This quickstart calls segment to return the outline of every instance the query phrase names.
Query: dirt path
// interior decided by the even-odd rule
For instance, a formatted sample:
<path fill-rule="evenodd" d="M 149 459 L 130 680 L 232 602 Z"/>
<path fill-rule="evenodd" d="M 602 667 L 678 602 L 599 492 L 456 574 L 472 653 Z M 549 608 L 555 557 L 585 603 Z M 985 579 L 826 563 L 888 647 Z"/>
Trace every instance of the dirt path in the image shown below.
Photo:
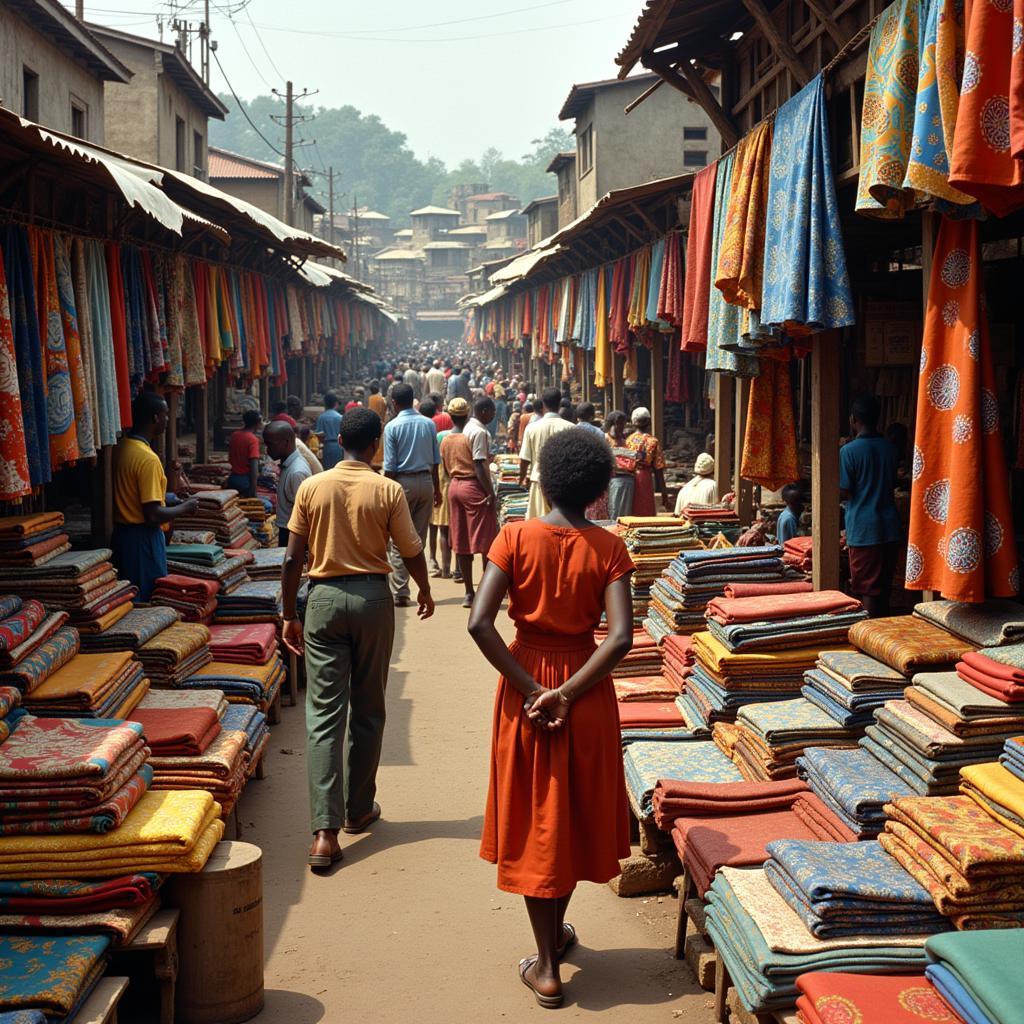
<path fill-rule="evenodd" d="M 345 841 L 345 861 L 331 877 L 313 877 L 304 865 L 308 836 L 302 709 L 284 709 L 284 723 L 273 731 L 267 779 L 250 785 L 241 805 L 246 839 L 263 847 L 267 1002 L 258 1022 L 302 1024 L 369 1021 L 414 1021 L 418 1024 L 533 1020 L 545 1015 L 513 973 L 519 958 L 533 951 L 522 900 L 496 890 L 493 867 L 477 859 L 477 846 L 487 781 L 487 756 L 495 676 L 466 634 L 458 586 L 437 580 L 438 614 L 421 624 L 412 609 L 399 611 L 395 655 L 389 686 L 389 717 L 378 789 L 385 819 L 367 835 Z M 565 970 L 566 1004 L 558 1018 L 602 1017 L 624 1024 L 679 1021 L 698 1024 L 711 1021 L 711 1001 L 670 954 L 676 904 L 670 899 L 619 899 L 605 886 L 586 884 L 579 888 L 569 915 L 582 939 Z"/>

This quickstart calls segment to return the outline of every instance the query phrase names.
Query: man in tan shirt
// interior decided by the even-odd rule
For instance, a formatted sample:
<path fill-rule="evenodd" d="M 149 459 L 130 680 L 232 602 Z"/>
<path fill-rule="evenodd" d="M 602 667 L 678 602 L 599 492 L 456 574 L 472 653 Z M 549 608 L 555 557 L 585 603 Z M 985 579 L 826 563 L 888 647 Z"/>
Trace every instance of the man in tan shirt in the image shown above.
<path fill-rule="evenodd" d="M 543 392 L 542 399 L 544 412 L 541 417 L 528 425 L 525 432 L 520 452 L 521 461 L 519 483 L 523 487 L 528 474 L 530 481 L 526 519 L 538 518 L 549 513 L 551 508 L 543 494 L 540 483 L 539 460 L 541 452 L 548 439 L 556 433 L 573 428 L 574 424 L 561 418 L 559 411 L 562 395 L 558 388 L 550 387 Z"/>
<path fill-rule="evenodd" d="M 426 563 L 401 485 L 373 471 L 372 465 L 383 427 L 377 413 L 360 407 L 344 414 L 339 434 L 345 456 L 334 468 L 301 482 L 288 526 L 289 540 L 282 573 L 285 644 L 305 659 L 307 679 L 307 758 L 313 841 L 307 863 L 322 870 L 343 857 L 337 833 L 359 834 L 380 817 L 380 805 L 374 801 L 385 718 L 385 691 L 394 634 L 394 604 L 388 585 L 388 542 L 392 541 L 418 587 L 418 616 L 430 618 L 434 609 Z M 307 551 L 310 587 L 303 626 L 296 615 L 296 596 Z"/>

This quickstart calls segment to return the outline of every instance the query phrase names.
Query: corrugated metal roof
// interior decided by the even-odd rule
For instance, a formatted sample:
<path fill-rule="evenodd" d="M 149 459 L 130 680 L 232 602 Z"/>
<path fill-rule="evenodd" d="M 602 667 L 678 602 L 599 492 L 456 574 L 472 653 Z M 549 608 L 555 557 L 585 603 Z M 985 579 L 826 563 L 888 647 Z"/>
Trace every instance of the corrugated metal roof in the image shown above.
<path fill-rule="evenodd" d="M 209 146 L 208 156 L 209 179 L 221 178 L 279 180 L 283 178 L 285 172 L 283 167 Z"/>
<path fill-rule="evenodd" d="M 425 259 L 422 251 L 418 250 L 402 249 L 384 250 L 373 257 L 374 261 L 394 260 L 392 261 L 403 260 L 408 261 Z"/>

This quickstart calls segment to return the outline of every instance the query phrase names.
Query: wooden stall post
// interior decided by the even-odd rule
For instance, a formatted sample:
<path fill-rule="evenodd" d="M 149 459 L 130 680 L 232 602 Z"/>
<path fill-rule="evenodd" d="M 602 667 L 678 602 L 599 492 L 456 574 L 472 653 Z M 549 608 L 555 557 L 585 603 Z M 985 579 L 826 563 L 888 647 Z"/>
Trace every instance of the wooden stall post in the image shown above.
<path fill-rule="evenodd" d="M 107 545 L 111 537 L 113 528 L 113 468 L 114 448 L 109 446 L 98 448 L 96 472 L 92 476 L 92 532 L 94 542 L 102 547 Z"/>
<path fill-rule="evenodd" d="M 614 352 L 613 357 L 611 388 L 611 406 L 605 413 L 615 410 L 624 411 L 624 389 L 623 385 L 624 359 L 620 354 Z"/>
<path fill-rule="evenodd" d="M 734 409 L 735 390 L 733 377 L 723 373 L 716 373 L 714 379 L 715 401 L 714 419 L 715 431 L 715 477 L 720 499 L 731 489 L 732 462 L 733 458 Z"/>
<path fill-rule="evenodd" d="M 261 412 L 262 416 L 265 421 L 269 419 L 271 406 L 270 397 L 270 387 L 269 378 L 265 376 L 260 378 L 258 385 L 260 397 Z"/>
<path fill-rule="evenodd" d="M 735 402 L 734 417 L 735 429 L 734 444 L 733 489 L 736 496 L 736 510 L 742 524 L 746 526 L 751 523 L 753 515 L 753 485 L 748 481 L 742 479 L 740 475 L 743 447 L 745 439 L 751 382 L 749 378 L 738 378 L 735 382 Z"/>
<path fill-rule="evenodd" d="M 664 343 L 662 336 L 658 335 L 653 339 L 650 355 L 651 366 L 650 377 L 650 385 L 651 389 L 650 404 L 652 416 L 652 429 L 655 437 L 659 439 L 663 446 L 667 446 L 667 440 L 665 436 L 664 411 L 665 403 L 664 394 L 665 390 L 663 357 Z"/>
<path fill-rule="evenodd" d="M 581 389 L 582 397 L 584 402 L 592 402 L 592 390 L 593 354 L 588 350 L 582 350 L 581 369 Z"/>
<path fill-rule="evenodd" d="M 813 583 L 815 590 L 837 589 L 839 584 L 840 525 L 839 520 L 839 439 L 840 431 L 839 382 L 840 371 L 839 331 L 829 331 L 812 336 L 811 389 L 812 514 L 813 562 Z"/>
<path fill-rule="evenodd" d="M 209 438 L 210 434 L 209 413 L 209 383 L 198 386 L 198 398 L 196 414 L 196 463 L 203 464 L 209 462 Z"/>
<path fill-rule="evenodd" d="M 169 479 L 172 479 L 171 467 L 178 457 L 178 418 L 180 398 L 179 391 L 169 391 L 166 396 L 168 407 L 168 426 L 166 434 L 166 441 L 164 455 L 164 465 Z"/>

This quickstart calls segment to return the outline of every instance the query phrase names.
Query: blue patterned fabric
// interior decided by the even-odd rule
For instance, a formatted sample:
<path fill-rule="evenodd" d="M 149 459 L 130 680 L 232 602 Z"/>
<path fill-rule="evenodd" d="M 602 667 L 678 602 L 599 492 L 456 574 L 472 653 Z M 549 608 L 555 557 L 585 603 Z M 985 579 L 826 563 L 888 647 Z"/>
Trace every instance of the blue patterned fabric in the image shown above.
<path fill-rule="evenodd" d="M 897 688 L 905 687 L 908 681 L 905 676 L 881 662 L 867 655 L 857 651 L 822 651 L 819 657 L 819 667 L 828 671 L 847 682 L 851 690 L 869 689 L 878 686 Z"/>
<path fill-rule="evenodd" d="M 874 727 L 868 727 L 866 736 L 859 741 L 859 745 L 906 784 L 917 795 L 930 796 L 952 795 L 959 791 L 959 766 L 955 766 L 951 774 L 943 774 L 941 770 L 943 766 L 937 762 L 930 762 L 913 755 L 905 748 L 899 747 L 899 757 L 895 754 L 896 744 L 890 739 L 877 739 L 880 734 Z"/>
<path fill-rule="evenodd" d="M 687 680 L 687 691 L 698 690 L 713 708 L 720 710 L 735 710 L 745 705 L 759 703 L 770 703 L 780 701 L 791 701 L 799 695 L 799 688 L 795 686 L 791 689 L 770 688 L 762 689 L 757 688 L 733 690 L 723 688 L 710 678 L 699 662 L 691 668 L 691 673 Z"/>
<path fill-rule="evenodd" d="M 90 935 L 76 936 L 51 934 L 39 936 L 0 934 L 0 1011 L 40 1009 L 50 1018 L 63 1019 L 73 1012 L 86 990 L 97 978 L 97 969 L 101 970 L 110 941 L 108 936 Z"/>
<path fill-rule="evenodd" d="M 754 650 L 761 648 L 803 647 L 812 645 L 816 641 L 844 641 L 849 628 L 855 623 L 867 617 L 866 611 L 860 610 L 829 615 L 818 615 L 797 617 L 787 619 L 740 623 L 725 626 L 713 619 L 708 621 L 708 630 L 731 651 Z"/>
<path fill-rule="evenodd" d="M 1024 745 L 1007 740 L 1002 753 L 999 757 L 999 761 L 1014 775 L 1024 780 Z"/>
<path fill-rule="evenodd" d="M 903 698 L 907 681 L 901 677 L 899 685 L 857 690 L 845 687 L 832 675 L 818 668 L 806 671 L 804 678 L 806 686 L 828 696 L 836 703 L 850 711 L 872 711 L 889 700 L 899 700 Z"/>
<path fill-rule="evenodd" d="M 821 709 L 839 725 L 846 729 L 862 729 L 873 721 L 873 712 L 872 708 L 853 710 L 845 707 L 830 695 L 812 686 L 805 685 L 799 692 L 803 697 Z"/>
<path fill-rule="evenodd" d="M 653 812 L 652 795 L 659 779 L 705 783 L 742 781 L 742 775 L 730 759 L 712 742 L 693 737 L 686 742 L 643 741 L 631 743 L 624 750 L 624 764 L 627 788 L 634 809 L 642 819 L 649 819 Z"/>
<path fill-rule="evenodd" d="M 35 1010 L 25 1010 L 21 1011 L 16 1011 L 0 1013 L 0 1024 L 47 1024 L 47 1018 L 41 1011 Z"/>
<path fill-rule="evenodd" d="M 581 274 L 578 280 L 576 302 L 574 332 L 580 348 L 587 351 L 593 351 L 595 345 L 596 329 L 595 309 L 596 305 L 597 271 L 592 269 Z"/>
<path fill-rule="evenodd" d="M 823 77 L 821 73 L 776 112 L 769 184 L 761 322 L 766 326 L 797 333 L 812 333 L 851 325 L 855 322 L 853 301 L 848 278 L 834 182 Z"/>
<path fill-rule="evenodd" d="M 660 294 L 660 286 L 666 246 L 666 238 L 663 237 L 652 245 L 651 250 L 650 268 L 648 279 L 647 304 L 645 314 L 646 320 L 660 330 L 668 330 L 670 325 L 658 318 L 658 302 Z"/>
<path fill-rule="evenodd" d="M 939 993 L 960 1017 L 968 1024 L 1000 1024 L 982 1010 L 977 1004 L 971 994 L 956 975 L 944 964 L 929 964 L 925 970 L 926 977 L 935 987 Z"/>
<path fill-rule="evenodd" d="M 808 741 L 812 745 L 815 739 L 842 738 L 846 733 L 834 720 L 813 704 L 802 698 L 772 703 L 759 703 L 744 706 L 739 712 L 738 720 L 749 727 L 772 746 L 795 742 Z"/>

